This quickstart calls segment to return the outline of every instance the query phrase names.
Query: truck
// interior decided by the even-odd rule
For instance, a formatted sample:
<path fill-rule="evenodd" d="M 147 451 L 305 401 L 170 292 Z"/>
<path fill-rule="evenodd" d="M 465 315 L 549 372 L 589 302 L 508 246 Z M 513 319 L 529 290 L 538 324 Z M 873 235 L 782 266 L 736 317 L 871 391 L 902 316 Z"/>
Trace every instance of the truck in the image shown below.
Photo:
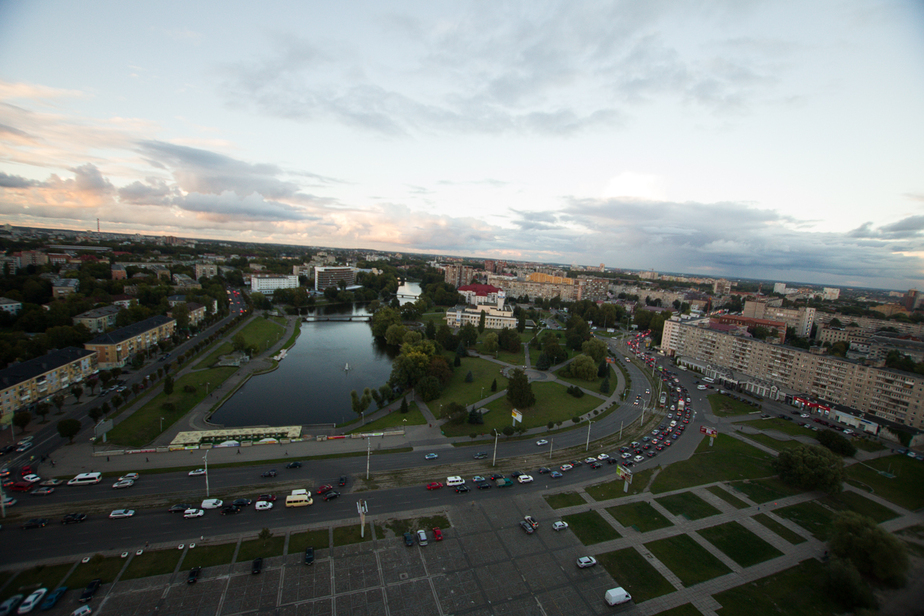
<path fill-rule="evenodd" d="M 512 480 L 505 478 L 500 478 L 496 480 L 496 487 L 500 488 L 504 487 L 508 487 L 512 485 L 514 485 L 513 484 Z"/>

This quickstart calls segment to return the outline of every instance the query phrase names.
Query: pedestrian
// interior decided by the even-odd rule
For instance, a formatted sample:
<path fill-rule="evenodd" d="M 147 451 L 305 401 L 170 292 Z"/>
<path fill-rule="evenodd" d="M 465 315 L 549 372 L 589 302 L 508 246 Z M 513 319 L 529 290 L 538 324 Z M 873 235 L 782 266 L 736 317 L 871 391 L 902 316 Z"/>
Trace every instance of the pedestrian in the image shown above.
<path fill-rule="evenodd" d="M 146 456 L 145 460 L 147 464 L 149 461 L 149 460 Z"/>
<path fill-rule="evenodd" d="M 237 455 L 240 455 L 241 451 L 240 453 L 240 449 L 237 450 Z"/>
<path fill-rule="evenodd" d="M 106 459 L 107 462 L 111 461 L 109 460 L 109 456 L 107 456 Z"/>

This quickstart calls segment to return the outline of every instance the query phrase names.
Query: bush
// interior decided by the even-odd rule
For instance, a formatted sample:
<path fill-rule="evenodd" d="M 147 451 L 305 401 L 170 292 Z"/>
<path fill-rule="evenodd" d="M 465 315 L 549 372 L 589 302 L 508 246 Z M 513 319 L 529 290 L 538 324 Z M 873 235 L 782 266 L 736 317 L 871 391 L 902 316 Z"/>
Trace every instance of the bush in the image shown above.
<path fill-rule="evenodd" d="M 194 386 L 189 384 L 185 384 L 183 390 L 187 393 L 195 393 L 198 389 Z"/>
<path fill-rule="evenodd" d="M 859 607 L 875 607 L 875 599 L 870 588 L 857 569 L 849 560 L 842 559 L 834 557 L 825 568 L 824 586 L 828 597 L 846 611 L 851 611 Z"/>
<path fill-rule="evenodd" d="M 175 412 L 176 410 L 176 403 L 174 402 L 166 402 L 162 404 L 162 409 L 167 412 Z"/>
<path fill-rule="evenodd" d="M 576 386 L 569 386 L 567 389 L 567 393 L 571 395 L 576 398 L 580 398 L 584 396 L 584 391 L 580 388 Z"/>
<path fill-rule="evenodd" d="M 850 441 L 842 435 L 832 430 L 822 430 L 815 436 L 820 444 L 835 453 L 847 457 L 853 457 L 856 453 L 856 447 Z"/>

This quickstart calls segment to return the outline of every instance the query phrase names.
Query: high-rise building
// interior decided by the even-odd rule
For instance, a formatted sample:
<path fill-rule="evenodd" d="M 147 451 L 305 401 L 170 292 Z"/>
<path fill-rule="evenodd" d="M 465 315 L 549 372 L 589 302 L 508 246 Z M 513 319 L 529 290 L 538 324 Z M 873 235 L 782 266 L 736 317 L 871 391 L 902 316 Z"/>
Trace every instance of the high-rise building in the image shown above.
<path fill-rule="evenodd" d="M 474 271 L 472 267 L 462 265 L 455 264 L 451 265 L 447 265 L 443 267 L 445 282 L 458 288 L 471 283 L 474 276 Z"/>
<path fill-rule="evenodd" d="M 330 287 L 338 287 L 340 282 L 344 282 L 346 286 L 352 286 L 355 282 L 355 268 L 342 266 L 329 266 L 325 267 L 315 267 L 315 291 L 322 291 Z M 296 284 L 297 286 L 297 276 L 295 276 Z"/>

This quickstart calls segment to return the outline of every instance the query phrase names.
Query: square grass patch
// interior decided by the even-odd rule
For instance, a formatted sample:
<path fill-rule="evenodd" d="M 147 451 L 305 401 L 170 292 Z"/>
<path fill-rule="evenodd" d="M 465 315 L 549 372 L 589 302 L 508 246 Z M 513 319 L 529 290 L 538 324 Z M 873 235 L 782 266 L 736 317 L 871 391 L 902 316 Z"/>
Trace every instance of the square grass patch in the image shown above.
<path fill-rule="evenodd" d="M 834 496 L 829 496 L 820 501 L 825 505 L 838 511 L 852 511 L 864 515 L 873 519 L 878 524 L 898 517 L 898 513 L 855 492 L 846 491 Z"/>
<path fill-rule="evenodd" d="M 706 489 L 714 495 L 723 500 L 737 509 L 741 509 L 749 507 L 750 505 L 732 494 L 718 485 L 707 487 Z"/>
<path fill-rule="evenodd" d="M 335 547 L 359 543 L 372 540 L 372 536 L 371 527 L 363 533 L 359 525 L 352 525 L 344 527 L 337 527 L 333 529 L 333 544 Z"/>
<path fill-rule="evenodd" d="M 597 501 L 603 501 L 626 496 L 630 496 L 639 494 L 643 492 L 647 486 L 654 469 L 650 469 L 633 474 L 632 482 L 629 486 L 628 493 L 623 491 L 625 481 L 621 479 L 616 479 L 608 482 L 594 485 L 586 488 L 586 492 Z"/>
<path fill-rule="evenodd" d="M 779 451 L 794 449 L 802 445 L 800 441 L 783 437 L 783 441 L 767 434 L 758 433 L 756 434 L 743 434 L 743 438 L 753 441 L 770 448 Z"/>
<path fill-rule="evenodd" d="M 570 528 L 573 532 L 584 545 L 591 545 L 620 538 L 621 536 L 600 514 L 595 511 L 589 511 L 581 513 L 563 516 L 563 520 L 567 522 Z"/>
<path fill-rule="evenodd" d="M 682 516 L 689 520 L 696 520 L 700 519 L 721 513 L 719 510 L 702 499 L 692 492 L 683 492 L 681 493 L 656 499 L 657 503 L 665 508 L 673 514 L 677 516 Z"/>
<path fill-rule="evenodd" d="M 283 555 L 285 540 L 285 536 L 273 536 L 265 541 L 258 538 L 242 541 L 237 556 L 237 562 L 245 562 L 254 559 L 258 557 L 269 558 Z"/>
<path fill-rule="evenodd" d="M 736 521 L 727 523 L 699 530 L 698 534 L 725 554 L 730 558 L 743 567 L 749 567 L 784 554 L 767 542 L 750 531 Z"/>
<path fill-rule="evenodd" d="M 743 493 L 752 501 L 761 504 L 780 499 L 800 493 L 798 489 L 787 485 L 777 478 L 767 478 L 733 483 L 732 487 L 736 490 Z"/>
<path fill-rule="evenodd" d="M 619 585 L 626 589 L 633 598 L 633 602 L 637 604 L 675 591 L 673 585 L 667 580 L 634 548 L 628 548 L 595 556 L 597 560 Z"/>
<path fill-rule="evenodd" d="M 200 566 L 204 568 L 209 567 L 231 564 L 237 544 L 235 543 L 227 543 L 218 545 L 206 546 L 200 546 L 192 549 L 188 549 L 182 563 L 182 568 L 191 568 L 196 566 Z"/>
<path fill-rule="evenodd" d="M 731 481 L 776 475 L 770 466 L 773 456 L 727 435 L 719 435 L 711 448 L 707 437 L 702 439 L 694 454 L 687 460 L 671 464 L 659 473 L 651 487 L 652 493 L 661 493 L 719 481 Z M 697 438 L 692 433 L 684 438 Z"/>
<path fill-rule="evenodd" d="M 120 578 L 120 581 L 124 580 L 144 578 L 159 575 L 172 574 L 176 569 L 182 555 L 182 551 L 175 549 L 170 550 L 144 551 L 142 555 L 133 557 L 125 571 Z"/>
<path fill-rule="evenodd" d="M 753 413 L 759 413 L 759 410 L 755 407 L 733 399 L 728 396 L 717 394 L 710 394 L 707 398 L 714 414 L 721 417 L 746 415 Z"/>
<path fill-rule="evenodd" d="M 316 549 L 328 549 L 330 546 L 330 533 L 328 528 L 324 528 L 300 533 L 294 533 L 290 535 L 288 549 L 288 554 L 302 553 L 310 546 Z"/>
<path fill-rule="evenodd" d="M 66 581 L 67 586 L 73 588 L 85 587 L 90 581 L 96 578 L 100 578 L 103 583 L 111 583 L 115 581 L 116 577 L 125 565 L 127 561 L 118 556 L 105 558 L 98 554 L 93 556 L 88 563 L 79 563 Z"/>
<path fill-rule="evenodd" d="M 784 420 L 777 418 L 763 419 L 738 423 L 737 425 L 747 425 L 758 430 L 772 430 L 794 436 L 808 436 L 814 438 L 815 432 L 809 428 L 800 426 L 797 422 Z M 752 435 L 745 435 L 749 437 Z"/>
<path fill-rule="evenodd" d="M 886 448 L 885 446 L 878 442 L 865 438 L 852 439 L 852 443 L 857 449 L 869 452 L 875 452 Z"/>
<path fill-rule="evenodd" d="M 658 612 L 659 616 L 702 616 L 701 612 L 691 604 L 688 603 L 662 612 Z"/>
<path fill-rule="evenodd" d="M 551 508 L 558 509 L 586 504 L 585 499 L 579 494 L 575 492 L 567 492 L 563 493 L 547 495 L 546 494 L 545 499 Z"/>
<path fill-rule="evenodd" d="M 761 524 L 791 544 L 796 545 L 807 541 L 807 539 L 785 526 L 768 515 L 763 513 L 759 513 L 752 517 L 753 520 Z"/>
<path fill-rule="evenodd" d="M 26 595 L 41 587 L 49 588 L 49 592 L 59 586 L 73 565 L 73 563 L 67 563 L 58 565 L 46 566 L 42 565 L 30 568 L 20 573 L 8 588 L 4 590 L 3 597 L 7 598 L 18 593 Z"/>
<path fill-rule="evenodd" d="M 624 505 L 610 507 L 606 509 L 619 523 L 626 527 L 631 527 L 642 533 L 672 526 L 672 523 L 647 502 L 643 501 Z"/>
<path fill-rule="evenodd" d="M 823 564 L 815 559 L 807 559 L 796 566 L 770 576 L 747 583 L 712 596 L 722 607 L 715 612 L 721 616 L 738 616 L 742 614 L 751 614 L 785 616 L 829 616 L 840 612 L 824 593 L 824 577 Z"/>
<path fill-rule="evenodd" d="M 816 538 L 821 541 L 828 541 L 830 534 L 831 528 L 835 514 L 816 502 L 810 501 L 774 510 L 774 513 L 791 521 L 806 529 Z"/>
<path fill-rule="evenodd" d="M 676 575 L 686 587 L 732 572 L 726 565 L 687 535 L 677 535 L 645 544 L 646 548 Z"/>
<path fill-rule="evenodd" d="M 919 489 L 924 483 L 924 464 L 905 455 L 895 455 L 875 459 L 859 464 L 850 465 L 847 469 L 847 477 L 870 489 L 877 495 L 904 508 L 915 511 L 924 507 L 924 490 Z"/>

